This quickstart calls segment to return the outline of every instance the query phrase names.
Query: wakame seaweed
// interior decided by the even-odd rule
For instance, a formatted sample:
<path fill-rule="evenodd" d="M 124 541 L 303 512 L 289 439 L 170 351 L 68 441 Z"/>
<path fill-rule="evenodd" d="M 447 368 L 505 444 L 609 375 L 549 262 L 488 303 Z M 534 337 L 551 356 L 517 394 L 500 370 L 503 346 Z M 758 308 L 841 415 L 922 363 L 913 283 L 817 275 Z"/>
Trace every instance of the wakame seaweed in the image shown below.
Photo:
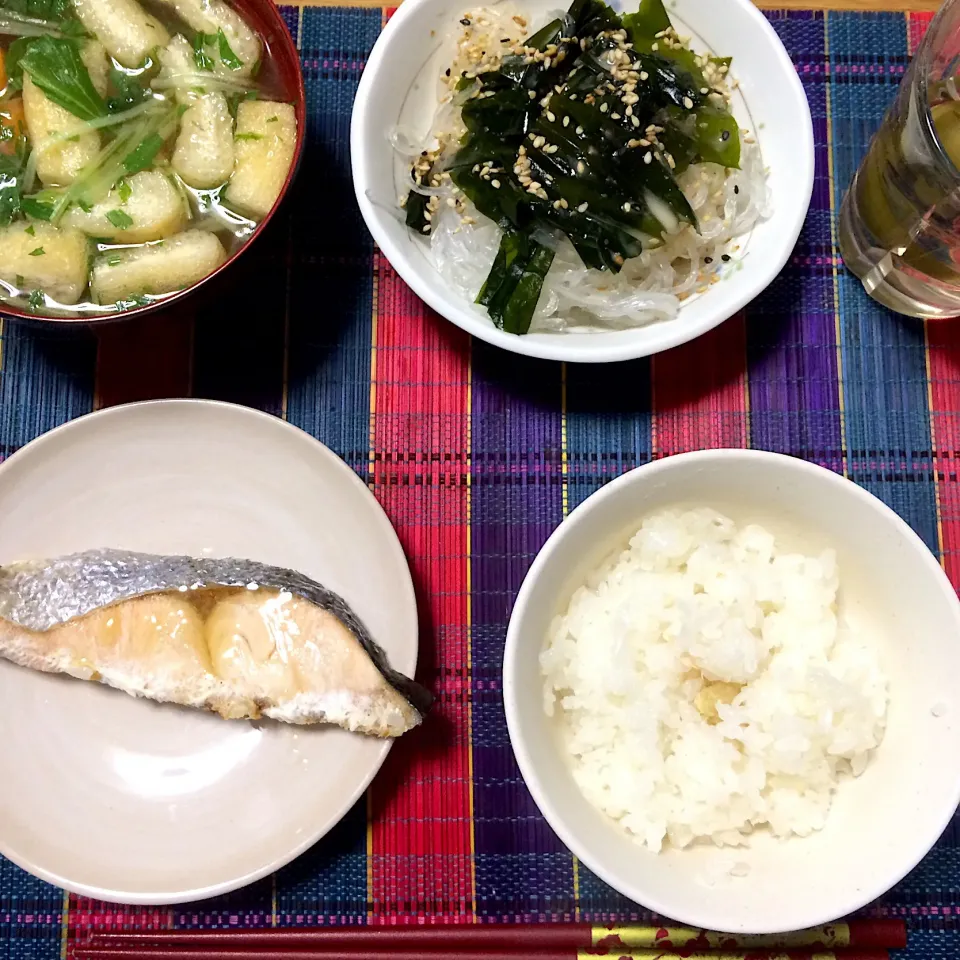
<path fill-rule="evenodd" d="M 711 161 L 735 169 L 740 161 L 740 131 L 721 94 L 706 78 L 723 76 L 730 61 L 698 57 L 678 40 L 661 0 L 641 0 L 638 12 L 621 17 L 600 0 L 575 0 L 565 14 L 542 27 L 501 59 L 498 69 L 461 76 L 456 89 L 467 95 L 460 112 L 466 132 L 451 160 L 434 170 L 435 155 L 423 153 L 411 173 L 418 185 L 436 187 L 447 177 L 479 211 L 499 225 L 503 234 L 497 256 L 477 300 L 500 329 L 517 334 L 527 333 L 560 235 L 568 238 L 587 267 L 618 272 L 626 260 L 659 243 L 670 216 L 698 228 L 695 214 L 675 178 L 692 164 Z M 405 200 L 406 225 L 428 235 L 436 202 L 413 188 Z"/>

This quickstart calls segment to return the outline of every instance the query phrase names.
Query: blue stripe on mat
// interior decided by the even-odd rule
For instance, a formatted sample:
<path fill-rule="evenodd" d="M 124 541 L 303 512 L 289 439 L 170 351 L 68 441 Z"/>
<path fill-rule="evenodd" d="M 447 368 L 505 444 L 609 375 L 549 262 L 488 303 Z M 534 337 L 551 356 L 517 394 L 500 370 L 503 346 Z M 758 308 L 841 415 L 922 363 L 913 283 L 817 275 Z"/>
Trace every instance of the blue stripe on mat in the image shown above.
<path fill-rule="evenodd" d="M 605 483 L 621 474 L 650 461 L 652 456 L 652 413 L 651 367 L 649 358 L 608 367 L 569 363 L 565 369 L 566 447 L 567 471 L 567 505 L 570 512 Z M 636 915 L 637 906 L 611 889 L 582 864 L 578 864 L 578 904 L 584 921 L 628 918 Z"/>
<path fill-rule="evenodd" d="M 350 115 L 362 66 L 381 28 L 381 10 L 304 9 L 301 52 L 306 88 L 309 144 L 289 206 L 292 217 L 292 266 L 290 300 L 288 419 L 329 445 L 356 470 L 366 476 L 369 451 L 371 320 L 373 309 L 373 244 L 358 212 L 350 173 L 349 140 Z M 318 214 L 328 227 L 317 229 Z"/>
<path fill-rule="evenodd" d="M 352 924 L 365 922 L 367 909 L 366 800 L 362 798 L 330 834 L 277 875 L 277 918 L 279 926 L 307 926 L 319 923 Z"/>
<path fill-rule="evenodd" d="M 87 332 L 54 325 L 5 320 L 3 326 L 2 349 L 2 368 L 0 372 L 0 457 L 5 457 L 39 435 L 93 409 L 96 360 L 96 340 Z"/>
<path fill-rule="evenodd" d="M 373 305 L 373 243 L 361 219 L 352 188 L 349 151 L 350 116 L 362 66 L 381 29 L 381 10 L 337 9 L 304 9 L 300 45 L 307 100 L 308 144 L 299 176 L 287 206 L 291 216 L 287 419 L 322 441 L 365 478 L 368 466 L 370 435 L 370 389 Z M 346 922 L 367 917 L 366 805 L 361 801 L 320 845 L 277 877 L 277 907 L 280 923 L 294 923 L 300 914 L 308 921 Z M 318 213 L 330 228 L 317 230 Z"/>
<path fill-rule="evenodd" d="M 61 940 L 63 891 L 33 877 L 3 858 L 0 858 L 0 955 L 8 960 L 43 960 L 59 955 Z"/>
<path fill-rule="evenodd" d="M 838 276 L 848 475 L 887 503 L 909 522 L 932 550 L 937 551 L 935 485 L 932 464 L 924 333 L 922 324 L 893 314 L 868 298 L 857 279 L 843 269 Z M 829 14 L 828 35 L 832 69 L 832 103 L 835 206 L 838 210 L 845 190 L 899 84 L 907 57 L 906 21 L 902 18 L 871 14 Z"/>
<path fill-rule="evenodd" d="M 607 481 L 650 460 L 652 455 L 651 371 L 649 358 L 610 366 L 604 365 L 568 364 L 565 369 L 567 485 L 568 510 L 572 510 Z"/>

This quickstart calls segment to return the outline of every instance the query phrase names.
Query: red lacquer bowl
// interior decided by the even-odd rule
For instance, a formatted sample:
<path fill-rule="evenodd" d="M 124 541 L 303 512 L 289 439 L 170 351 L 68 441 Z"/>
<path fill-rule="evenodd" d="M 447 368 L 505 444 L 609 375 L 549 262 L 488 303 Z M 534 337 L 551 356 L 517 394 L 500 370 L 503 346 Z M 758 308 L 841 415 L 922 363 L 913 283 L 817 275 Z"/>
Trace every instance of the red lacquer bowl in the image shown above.
<path fill-rule="evenodd" d="M 27 310 L 5 303 L 0 304 L 0 317 L 11 317 L 62 324 L 100 324 L 125 320 L 167 308 L 191 294 L 231 267 L 237 260 L 260 236 L 281 205 L 298 171 L 304 148 L 306 128 L 305 94 L 298 50 L 282 17 L 273 0 L 231 0 L 231 3 L 261 37 L 265 47 L 265 57 L 271 57 L 281 86 L 295 106 L 297 125 L 297 137 L 293 163 L 276 203 L 246 242 L 241 246 L 220 266 L 196 284 L 145 305 L 130 308 L 121 312 L 114 310 L 101 313 L 87 312 L 75 315 L 50 315 L 37 311 Z"/>

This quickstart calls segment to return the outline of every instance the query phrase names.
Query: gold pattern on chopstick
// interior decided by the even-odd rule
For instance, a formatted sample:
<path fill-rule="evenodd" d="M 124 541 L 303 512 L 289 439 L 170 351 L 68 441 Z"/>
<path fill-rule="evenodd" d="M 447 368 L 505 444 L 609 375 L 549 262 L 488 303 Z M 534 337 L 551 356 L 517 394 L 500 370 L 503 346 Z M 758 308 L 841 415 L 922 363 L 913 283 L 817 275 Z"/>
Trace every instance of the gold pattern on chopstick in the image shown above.
<path fill-rule="evenodd" d="M 819 946 L 825 949 L 842 948 L 850 946 L 850 927 L 844 922 L 790 933 L 771 935 L 739 935 L 700 930 L 686 927 L 624 926 L 593 926 L 591 940 L 594 947 L 605 946 L 613 949 L 620 947 L 630 950 L 642 949 L 687 948 L 710 950 L 770 948 L 788 949 L 807 946 Z"/>

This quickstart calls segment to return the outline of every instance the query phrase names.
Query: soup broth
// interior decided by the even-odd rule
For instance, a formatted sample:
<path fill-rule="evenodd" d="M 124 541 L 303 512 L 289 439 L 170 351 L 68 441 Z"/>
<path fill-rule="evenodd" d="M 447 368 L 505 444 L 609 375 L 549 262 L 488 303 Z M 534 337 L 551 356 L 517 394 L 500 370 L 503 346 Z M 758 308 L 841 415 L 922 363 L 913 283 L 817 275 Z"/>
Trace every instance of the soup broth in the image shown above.
<path fill-rule="evenodd" d="M 200 281 L 246 243 L 277 201 L 295 158 L 297 131 L 294 89 L 284 83 L 271 40 L 241 8 L 223 0 L 0 0 L 0 304 L 43 315 L 78 317 L 118 313 L 165 298 Z"/>

